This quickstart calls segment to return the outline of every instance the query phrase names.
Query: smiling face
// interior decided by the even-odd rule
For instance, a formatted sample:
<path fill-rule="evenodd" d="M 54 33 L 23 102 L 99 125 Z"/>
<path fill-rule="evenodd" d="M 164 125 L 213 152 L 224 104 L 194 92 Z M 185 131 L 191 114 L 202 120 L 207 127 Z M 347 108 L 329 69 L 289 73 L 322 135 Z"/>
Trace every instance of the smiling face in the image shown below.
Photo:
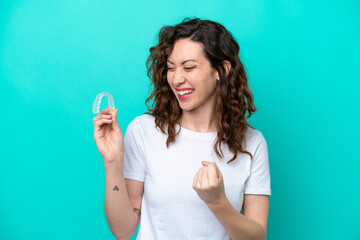
<path fill-rule="evenodd" d="M 172 52 L 168 58 L 167 65 L 168 69 L 167 74 L 167 80 L 178 101 L 180 106 L 183 111 L 194 111 L 198 113 L 205 111 L 213 111 L 215 103 L 216 96 L 215 92 L 218 84 L 219 77 L 217 71 L 212 68 L 208 59 L 205 57 L 202 43 L 197 42 L 187 39 L 181 39 L 176 41 Z"/>

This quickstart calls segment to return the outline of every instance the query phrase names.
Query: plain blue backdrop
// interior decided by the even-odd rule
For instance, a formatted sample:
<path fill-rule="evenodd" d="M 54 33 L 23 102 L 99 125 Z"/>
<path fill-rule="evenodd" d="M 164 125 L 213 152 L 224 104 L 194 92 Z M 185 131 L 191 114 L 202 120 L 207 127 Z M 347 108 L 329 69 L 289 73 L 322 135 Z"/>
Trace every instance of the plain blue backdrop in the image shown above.
<path fill-rule="evenodd" d="M 179 23 L 186 17 L 196 17 L 220 22 L 233 34 L 240 46 L 240 58 L 244 64 L 258 110 L 248 121 L 263 134 L 268 143 L 272 192 L 268 224 L 268 240 L 327 239 L 360 239 L 358 219 L 360 215 L 359 198 L 359 105 L 360 1 L 203 1 L 140 1 L 16 0 L 0 2 L 0 82 L 2 111 L 0 121 L 1 133 L 0 156 L 0 239 L 9 240 L 32 239 L 115 239 L 108 227 L 104 213 L 104 174 L 103 161 L 93 140 L 93 119 L 92 106 L 97 94 L 105 90 L 114 96 L 120 127 L 125 131 L 129 122 L 146 111 L 145 100 L 149 93 L 145 63 L 151 46 L 155 44 L 158 32 L 162 26 Z M 100 109 L 107 107 L 104 101 Z"/>

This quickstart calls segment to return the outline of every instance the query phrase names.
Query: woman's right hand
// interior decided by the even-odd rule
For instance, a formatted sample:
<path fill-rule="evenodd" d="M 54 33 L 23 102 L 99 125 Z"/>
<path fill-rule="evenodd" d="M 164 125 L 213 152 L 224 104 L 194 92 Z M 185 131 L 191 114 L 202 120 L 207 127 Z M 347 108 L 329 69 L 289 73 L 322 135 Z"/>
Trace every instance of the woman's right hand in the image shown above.
<path fill-rule="evenodd" d="M 93 118 L 94 128 L 94 139 L 96 143 L 98 149 L 105 162 L 105 163 L 109 163 L 121 160 L 123 161 L 123 157 L 121 157 L 124 153 L 124 143 L 122 130 L 120 128 L 117 119 L 117 110 L 110 110 L 108 107 L 100 112 L 97 116 Z"/>

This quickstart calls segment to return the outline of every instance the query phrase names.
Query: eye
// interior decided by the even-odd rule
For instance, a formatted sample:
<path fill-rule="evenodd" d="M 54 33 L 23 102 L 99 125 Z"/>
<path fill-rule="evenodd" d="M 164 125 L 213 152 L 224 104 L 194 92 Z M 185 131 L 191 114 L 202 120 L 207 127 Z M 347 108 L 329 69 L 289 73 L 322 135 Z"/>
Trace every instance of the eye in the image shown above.
<path fill-rule="evenodd" d="M 185 67 L 185 70 L 190 70 L 196 67 Z"/>
<path fill-rule="evenodd" d="M 167 67 L 167 71 L 169 71 L 173 70 L 173 68 Z"/>

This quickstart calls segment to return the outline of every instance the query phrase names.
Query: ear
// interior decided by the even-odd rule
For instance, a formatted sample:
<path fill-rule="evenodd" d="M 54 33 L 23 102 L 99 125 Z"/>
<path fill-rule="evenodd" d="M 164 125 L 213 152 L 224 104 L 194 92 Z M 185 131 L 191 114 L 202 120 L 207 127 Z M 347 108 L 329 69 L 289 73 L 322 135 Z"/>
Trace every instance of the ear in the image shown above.
<path fill-rule="evenodd" d="M 224 60 L 223 63 L 224 69 L 225 67 L 226 75 L 229 75 L 229 73 L 231 69 L 231 64 L 228 60 Z"/>
<path fill-rule="evenodd" d="M 231 64 L 228 60 L 224 60 L 223 62 L 223 66 L 225 70 L 226 74 L 227 75 L 228 75 L 231 69 Z M 216 79 L 219 81 L 220 80 L 218 72 L 216 70 Z"/>
<path fill-rule="evenodd" d="M 216 76 L 216 80 L 219 81 L 220 81 L 219 75 L 217 71 L 215 71 Z"/>

